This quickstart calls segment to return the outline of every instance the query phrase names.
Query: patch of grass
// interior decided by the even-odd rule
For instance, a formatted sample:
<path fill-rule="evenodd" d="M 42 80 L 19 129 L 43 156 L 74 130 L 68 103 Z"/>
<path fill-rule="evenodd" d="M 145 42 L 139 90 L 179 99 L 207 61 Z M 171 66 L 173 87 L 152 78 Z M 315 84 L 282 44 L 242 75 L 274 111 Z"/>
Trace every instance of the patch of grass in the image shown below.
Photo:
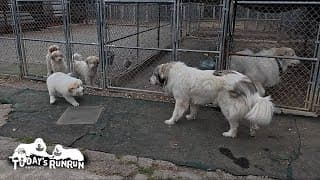
<path fill-rule="evenodd" d="M 138 166 L 138 172 L 142 174 L 144 174 L 150 176 L 152 175 L 155 170 L 155 168 L 153 167 L 144 167 Z"/>
<path fill-rule="evenodd" d="M 29 144 L 34 142 L 35 138 L 27 137 L 21 137 L 23 138 L 19 138 L 15 141 Z"/>

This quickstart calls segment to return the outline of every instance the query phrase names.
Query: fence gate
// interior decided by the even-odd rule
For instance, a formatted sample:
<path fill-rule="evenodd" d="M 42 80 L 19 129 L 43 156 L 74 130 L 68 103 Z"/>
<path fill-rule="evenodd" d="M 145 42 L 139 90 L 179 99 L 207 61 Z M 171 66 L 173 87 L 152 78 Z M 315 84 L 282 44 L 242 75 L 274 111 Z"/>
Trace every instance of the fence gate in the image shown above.
<path fill-rule="evenodd" d="M 0 6 L 0 74 L 19 74 L 28 78 L 37 78 L 45 80 L 47 74 L 45 58 L 49 45 L 57 44 L 64 53 L 69 66 L 69 71 L 73 71 L 72 54 L 77 52 L 85 57 L 93 55 L 100 56 L 99 75 L 94 87 L 144 93 L 156 93 L 161 95 L 161 89 L 150 85 L 148 81 L 153 70 L 157 65 L 171 61 L 184 61 L 187 65 L 205 69 L 224 69 L 229 67 L 231 55 L 246 48 L 256 51 L 266 48 L 286 46 L 294 49 L 299 58 L 300 64 L 287 68 L 281 75 L 281 82 L 266 91 L 271 94 L 276 105 L 287 110 L 312 115 L 319 110 L 320 101 L 319 74 L 319 39 L 320 3 L 313 1 L 237 1 L 227 0 L 213 1 L 203 0 L 199 1 L 165 0 L 81 0 L 77 1 L 69 0 L 33 1 L 11 0 L 3 0 Z M 291 60 L 282 57 L 281 60 Z"/>
<path fill-rule="evenodd" d="M 223 20 L 224 15 L 223 6 L 227 4 L 221 2 L 216 4 L 202 3 L 197 3 L 168 0 L 150 1 L 129 0 L 131 1 L 107 0 L 101 2 L 101 14 L 104 22 L 101 26 L 104 37 L 101 37 L 104 44 L 104 50 L 100 53 L 108 60 L 105 62 L 106 70 L 105 75 L 107 79 L 106 84 L 109 89 L 113 88 L 138 91 L 151 92 L 162 92 L 161 88 L 153 86 L 149 84 L 149 79 L 155 67 L 160 64 L 172 61 L 182 61 L 191 66 L 198 67 L 202 67 L 211 69 L 219 67 L 219 56 L 221 56 L 221 45 L 223 33 Z"/>
<path fill-rule="evenodd" d="M 318 38 L 317 34 L 320 20 L 320 3 L 316 2 L 311 3 L 299 1 L 277 1 L 279 2 L 271 1 L 234 1 L 233 8 L 233 20 L 230 24 L 230 50 L 229 54 L 231 58 L 240 51 L 247 49 L 251 50 L 255 53 L 263 49 L 267 49 L 275 47 L 289 47 L 293 49 L 298 57 L 289 59 L 281 57 L 272 57 L 272 55 L 263 55 L 261 56 L 247 55 L 258 61 L 270 60 L 269 58 L 278 59 L 283 63 L 289 64 L 280 75 L 280 83 L 266 89 L 268 94 L 272 96 L 273 100 L 277 106 L 293 113 L 315 115 L 314 101 L 318 101 L 316 91 L 319 91 L 317 79 L 317 74 L 319 70 L 319 57 L 317 53 L 319 49 L 318 43 Z M 301 64 L 293 65 L 294 59 L 298 59 Z M 228 64 L 232 63 L 230 58 Z M 267 59 L 262 57 L 270 57 Z"/>

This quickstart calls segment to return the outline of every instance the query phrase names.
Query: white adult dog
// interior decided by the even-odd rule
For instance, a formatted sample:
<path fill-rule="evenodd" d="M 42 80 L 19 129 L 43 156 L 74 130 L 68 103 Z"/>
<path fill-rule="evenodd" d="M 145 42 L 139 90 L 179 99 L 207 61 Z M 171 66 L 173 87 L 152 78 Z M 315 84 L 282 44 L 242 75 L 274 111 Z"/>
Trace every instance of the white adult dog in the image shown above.
<path fill-rule="evenodd" d="M 280 82 L 280 74 L 288 69 L 289 66 L 299 65 L 300 61 L 295 59 L 278 58 L 280 59 L 274 58 L 260 57 L 240 56 L 234 55 L 231 56 L 230 69 L 235 70 L 247 76 L 256 83 L 257 86 L 261 95 L 264 95 L 264 87 L 270 87 L 274 86 Z M 238 54 L 249 55 L 273 56 L 278 56 L 297 57 L 295 52 L 292 48 L 284 47 L 276 48 L 264 49 L 257 53 L 255 53 L 250 50 L 246 49 L 247 50 L 237 52 Z"/>
<path fill-rule="evenodd" d="M 46 54 L 47 72 L 47 76 L 51 75 L 53 73 L 58 72 L 62 72 L 67 73 L 67 66 L 64 57 L 63 53 L 60 50 L 59 46 L 55 45 L 51 45 L 48 49 L 47 56 Z"/>
<path fill-rule="evenodd" d="M 84 79 L 86 84 L 92 86 L 93 86 L 95 81 L 98 67 L 99 63 L 99 58 L 95 56 L 90 56 L 88 57 L 84 60 L 81 54 L 75 53 L 73 56 L 74 71 L 76 75 L 80 76 L 82 80 L 83 79 Z"/>
<path fill-rule="evenodd" d="M 71 160 L 84 161 L 84 157 L 80 150 L 73 148 L 68 149 L 64 148 L 63 147 L 62 145 L 58 144 L 54 147 L 54 149 L 52 155 L 52 159 L 58 160 L 71 159 Z"/>
<path fill-rule="evenodd" d="M 171 125 L 178 121 L 189 108 L 190 106 L 190 114 L 186 115 L 187 120 L 195 119 L 198 107 L 200 105 L 211 103 L 217 104 L 228 121 L 230 126 L 230 130 L 223 133 L 223 136 L 228 137 L 236 137 L 237 133 L 237 129 L 239 125 L 239 121 L 244 118 L 251 122 L 250 133 L 253 137 L 258 128 L 258 124 L 262 125 L 271 123 L 273 112 L 273 104 L 270 99 L 270 97 L 261 97 L 252 81 L 244 75 L 235 71 L 224 71 L 202 70 L 186 66 L 184 63 L 178 62 L 172 62 L 170 63 L 158 65 L 150 79 L 150 83 L 155 85 L 157 84 L 163 86 L 166 92 L 174 97 L 175 101 L 175 108 L 171 118 L 165 121 L 166 124 Z"/>
<path fill-rule="evenodd" d="M 51 104 L 55 103 L 56 99 L 57 96 L 64 97 L 66 101 L 67 101 L 74 106 L 79 106 L 79 103 L 73 98 L 76 96 L 83 96 L 83 90 L 82 81 L 79 79 L 70 76 L 64 73 L 58 72 L 51 74 L 47 79 L 47 87 L 49 92 L 50 100 L 50 104 Z"/>
<path fill-rule="evenodd" d="M 27 144 L 21 144 L 17 146 L 15 150 L 13 155 L 10 157 L 14 158 L 16 157 L 20 160 L 26 160 L 26 157 L 29 156 L 33 155 L 43 157 L 47 157 L 50 155 L 46 152 L 47 148 L 47 147 L 42 138 L 37 138 L 33 143 Z"/>

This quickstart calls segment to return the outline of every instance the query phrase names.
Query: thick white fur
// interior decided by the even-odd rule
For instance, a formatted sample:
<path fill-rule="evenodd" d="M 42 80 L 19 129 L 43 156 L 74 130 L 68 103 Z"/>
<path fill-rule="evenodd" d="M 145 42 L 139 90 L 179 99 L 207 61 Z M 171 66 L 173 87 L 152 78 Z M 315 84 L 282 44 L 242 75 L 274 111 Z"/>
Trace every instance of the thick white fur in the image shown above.
<path fill-rule="evenodd" d="M 74 96 L 81 96 L 83 95 L 83 91 L 82 82 L 80 79 L 77 79 L 66 74 L 60 72 L 56 72 L 51 75 L 47 78 L 47 87 L 49 92 L 50 100 L 50 104 L 51 104 L 55 103 L 56 99 L 57 96 L 64 97 L 66 101 L 67 101 L 74 106 L 79 106 L 79 104 L 74 98 Z"/>
<path fill-rule="evenodd" d="M 60 50 L 59 46 L 55 45 L 51 45 L 48 49 L 48 52 L 46 56 L 47 70 L 47 76 L 51 75 L 52 73 L 59 72 L 67 73 L 67 66 L 64 57 L 63 53 Z"/>
<path fill-rule="evenodd" d="M 46 152 L 47 148 L 47 147 L 42 138 L 37 138 L 33 143 L 27 144 L 21 144 L 17 146 L 15 150 L 13 156 L 12 154 L 11 158 L 17 158 L 20 160 L 25 161 L 27 156 L 29 156 L 34 155 L 43 157 L 47 157 L 50 155 Z"/>
<path fill-rule="evenodd" d="M 251 121 L 250 135 L 254 135 L 259 123 L 260 124 L 268 124 L 271 122 L 273 111 L 273 105 L 269 97 L 262 98 L 249 78 L 242 74 L 235 71 L 231 73 L 226 73 L 220 76 L 213 75 L 214 71 L 210 70 L 200 70 L 187 66 L 183 63 L 179 62 L 170 63 L 159 65 L 154 72 L 150 79 L 150 84 L 162 84 L 167 93 L 173 96 L 176 101 L 174 111 L 171 118 L 165 121 L 166 124 L 171 125 L 178 121 L 189 108 L 190 106 L 190 113 L 186 117 L 187 120 L 195 119 L 198 107 L 200 105 L 211 103 L 218 104 L 223 114 L 229 122 L 230 130 L 223 133 L 223 136 L 228 137 L 236 137 L 240 119 L 246 118 Z M 244 82 L 254 88 L 254 92 L 250 91 L 245 85 L 239 86 L 239 82 Z"/>
<path fill-rule="evenodd" d="M 96 77 L 99 61 L 98 57 L 94 56 L 89 56 L 85 61 L 83 58 L 80 54 L 76 53 L 73 56 L 74 70 L 76 74 L 77 75 L 81 77 L 81 79 L 84 79 L 86 84 L 93 86 L 94 84 Z"/>
<path fill-rule="evenodd" d="M 232 55 L 231 60 L 230 69 L 235 70 L 243 74 L 247 75 L 250 79 L 254 81 L 260 90 L 260 94 L 264 95 L 264 91 L 263 87 L 270 87 L 274 86 L 280 82 L 280 71 L 279 66 L 275 58 L 255 57 L 246 56 L 242 56 Z M 264 49 L 257 53 L 247 49 L 246 50 L 237 52 L 237 53 L 245 55 L 251 55 L 274 56 L 278 56 L 297 57 L 294 50 L 292 48 L 283 47 L 279 48 Z M 295 59 L 288 59 L 282 58 L 284 59 L 279 59 L 283 72 L 287 71 L 288 66 L 292 66 L 300 63 L 300 61 Z"/>
<path fill-rule="evenodd" d="M 52 154 L 52 158 L 57 160 L 61 160 L 70 158 L 71 160 L 84 161 L 84 157 L 80 150 L 73 148 L 67 149 L 63 148 L 63 146 L 59 144 L 57 144 L 54 149 Z"/>

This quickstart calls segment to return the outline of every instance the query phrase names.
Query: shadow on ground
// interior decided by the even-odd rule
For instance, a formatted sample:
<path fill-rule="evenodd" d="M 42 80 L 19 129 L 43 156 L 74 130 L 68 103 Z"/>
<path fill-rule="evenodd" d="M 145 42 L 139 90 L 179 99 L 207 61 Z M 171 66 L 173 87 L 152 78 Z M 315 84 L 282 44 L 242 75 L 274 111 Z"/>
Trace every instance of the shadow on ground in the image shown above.
<path fill-rule="evenodd" d="M 95 125 L 57 125 L 56 122 L 69 105 L 62 98 L 54 105 L 49 105 L 47 92 L 24 89 L 24 90 L 11 89 L 0 86 L 0 99 L 10 103 L 14 104 L 14 111 L 9 115 L 8 123 L 0 128 L 0 136 L 24 138 L 33 138 L 40 137 L 44 138 L 45 142 L 61 144 L 118 154 L 128 154 L 171 161 L 177 164 L 189 166 L 208 170 L 221 169 L 236 175 L 260 175 L 279 178 L 294 178 L 299 179 L 320 177 L 319 169 L 320 151 L 319 135 L 320 123 L 317 119 L 293 116 L 275 116 L 272 124 L 259 130 L 255 138 L 249 137 L 249 128 L 246 122 L 242 123 L 239 132 L 239 137 L 235 139 L 224 138 L 220 135 L 228 129 L 228 125 L 221 113 L 209 108 L 202 108 L 196 121 L 181 120 L 177 125 L 169 127 L 162 122 L 169 118 L 173 108 L 172 104 L 139 100 L 93 96 L 86 96 L 80 99 L 80 105 L 85 106 L 102 106 L 106 108 Z"/>

